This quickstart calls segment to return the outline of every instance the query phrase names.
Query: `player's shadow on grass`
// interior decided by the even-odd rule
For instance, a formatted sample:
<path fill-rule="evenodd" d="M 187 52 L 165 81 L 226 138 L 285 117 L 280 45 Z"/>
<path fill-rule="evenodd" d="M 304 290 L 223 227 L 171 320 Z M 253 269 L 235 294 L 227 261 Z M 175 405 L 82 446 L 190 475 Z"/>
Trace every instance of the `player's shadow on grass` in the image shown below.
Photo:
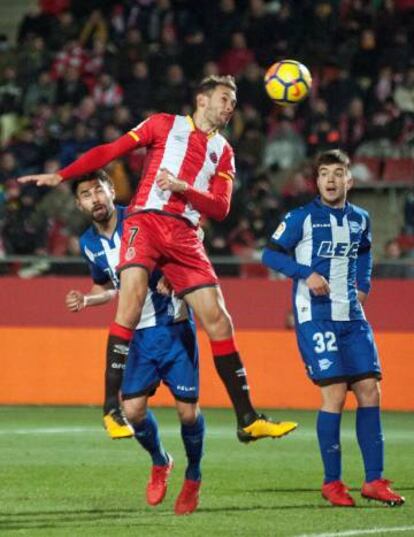
<path fill-rule="evenodd" d="M 132 509 L 116 509 L 98 509 L 47 511 L 25 512 L 16 512 L 12 513 L 0 512 L 0 530 L 48 529 L 57 528 L 85 528 L 92 524 L 110 522 L 120 521 L 125 522 L 130 526 L 135 525 L 152 527 L 154 523 L 144 523 L 141 516 L 151 514 L 149 510 L 130 508 Z M 171 513 L 163 512 L 164 516 Z"/>
<path fill-rule="evenodd" d="M 321 487 L 309 488 L 276 488 L 267 488 L 245 489 L 235 489 L 231 492 L 238 494 L 237 493 L 274 493 L 295 493 L 295 494 L 304 492 L 315 493 L 321 493 Z M 398 486 L 398 491 L 401 492 L 413 491 L 414 487 L 410 486 Z M 359 487 L 349 487 L 349 491 L 357 493 L 362 489 Z"/>
<path fill-rule="evenodd" d="M 273 511 L 275 512 L 287 510 L 305 510 L 336 509 L 344 509 L 341 507 L 334 507 L 328 504 L 324 505 L 314 503 L 316 504 L 307 504 L 285 505 L 264 506 L 261 504 L 256 506 L 244 507 L 224 507 L 226 506 L 215 508 L 198 508 L 197 513 L 242 512 L 249 511 Z M 352 509 L 383 509 L 383 506 L 378 504 L 363 504 L 352 507 Z"/>

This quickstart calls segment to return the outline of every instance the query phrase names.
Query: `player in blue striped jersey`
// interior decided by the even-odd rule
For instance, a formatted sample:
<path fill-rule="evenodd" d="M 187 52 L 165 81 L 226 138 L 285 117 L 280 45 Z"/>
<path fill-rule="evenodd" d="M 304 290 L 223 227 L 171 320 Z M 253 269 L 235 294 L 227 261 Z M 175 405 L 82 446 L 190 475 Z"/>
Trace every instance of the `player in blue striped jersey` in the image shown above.
<path fill-rule="evenodd" d="M 357 400 L 356 432 L 365 467 L 365 480 L 361 492 L 362 496 L 392 505 L 401 505 L 405 499 L 390 489 L 389 482 L 383 478 L 383 439 L 380 417 L 380 389 L 381 369 L 371 327 L 366 319 L 362 305 L 370 289 L 372 260 L 369 216 L 366 211 L 346 201 L 348 191 L 352 185 L 348 156 L 339 149 L 322 153 L 317 160 L 317 184 L 320 195 L 310 203 L 287 214 L 272 236 L 269 245 L 264 251 L 262 260 L 265 265 L 293 279 L 293 303 L 297 341 L 308 375 L 321 388 L 322 406 L 318 415 L 317 433 L 325 474 L 321 495 L 334 505 L 354 507 L 355 503 L 341 479 L 340 421 L 348 389 L 352 390 Z"/>
<path fill-rule="evenodd" d="M 168 293 L 160 293 L 158 289 L 167 287 L 159 270 L 154 270 L 150 278 L 149 287 L 142 315 L 133 337 L 129 350 L 123 338 L 112 334 L 108 337 L 105 385 L 104 423 L 111 438 L 134 437 L 151 456 L 153 463 L 151 477 L 147 487 L 147 502 L 151 505 L 158 505 L 165 497 L 168 476 L 172 468 L 172 459 L 162 446 L 155 417 L 147 408 L 148 398 L 154 393 L 161 381 L 167 385 L 174 397 L 181 424 L 181 432 L 188 460 L 184 484 L 175 504 L 175 514 L 190 514 L 197 506 L 201 478 L 200 465 L 203 447 L 204 431 L 204 420 L 198 405 L 199 378 L 198 355 L 195 326 L 188 308 L 183 301 Z M 115 297 L 119 283 L 116 269 L 118 261 L 125 209 L 114 204 L 115 192 L 111 181 L 105 172 L 99 171 L 75 181 L 73 187 L 79 208 L 92 218 L 92 224 L 80 237 L 80 247 L 89 264 L 93 285 L 88 295 L 72 289 L 66 296 L 66 306 L 75 313 L 86 307 L 104 304 Z M 119 404 L 119 393 L 121 381 L 125 412 L 131 425 L 125 419 Z"/>

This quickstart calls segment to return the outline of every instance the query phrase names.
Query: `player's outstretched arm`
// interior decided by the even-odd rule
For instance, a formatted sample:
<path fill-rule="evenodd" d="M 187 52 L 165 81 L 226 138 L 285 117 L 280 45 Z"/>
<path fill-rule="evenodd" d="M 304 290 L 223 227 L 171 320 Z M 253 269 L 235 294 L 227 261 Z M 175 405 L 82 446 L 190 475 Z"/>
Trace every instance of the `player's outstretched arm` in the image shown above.
<path fill-rule="evenodd" d="M 64 178 L 60 174 L 54 173 L 49 173 L 45 174 L 40 174 L 24 176 L 18 178 L 18 182 L 24 184 L 30 183 L 34 183 L 38 186 L 56 186 L 62 182 Z"/>

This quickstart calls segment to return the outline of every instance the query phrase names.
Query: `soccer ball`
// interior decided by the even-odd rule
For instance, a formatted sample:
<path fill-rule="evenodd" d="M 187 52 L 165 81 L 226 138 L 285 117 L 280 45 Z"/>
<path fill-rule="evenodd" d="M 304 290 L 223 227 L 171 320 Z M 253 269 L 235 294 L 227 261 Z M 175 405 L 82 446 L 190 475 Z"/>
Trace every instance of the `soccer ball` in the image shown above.
<path fill-rule="evenodd" d="M 294 60 L 284 60 L 275 63 L 269 67 L 265 74 L 264 80 L 266 92 L 273 101 L 279 105 L 285 106 L 297 103 L 301 101 L 306 97 L 310 90 L 312 82 L 312 77 L 307 67 L 300 63 Z"/>

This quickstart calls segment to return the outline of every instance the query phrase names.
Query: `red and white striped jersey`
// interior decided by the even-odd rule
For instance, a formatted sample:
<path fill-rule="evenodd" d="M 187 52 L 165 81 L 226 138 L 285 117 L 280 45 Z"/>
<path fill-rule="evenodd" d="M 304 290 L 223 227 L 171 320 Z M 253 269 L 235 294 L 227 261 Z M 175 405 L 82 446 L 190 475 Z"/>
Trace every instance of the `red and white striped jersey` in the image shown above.
<path fill-rule="evenodd" d="M 185 181 L 192 187 L 202 192 L 211 192 L 214 182 L 233 180 L 235 175 L 234 153 L 230 145 L 224 137 L 217 131 L 207 134 L 196 128 L 190 116 L 171 115 L 162 113 L 153 115 L 128 133 L 138 145 L 147 147 L 147 155 L 145 159 L 142 176 L 138 189 L 129 206 L 129 212 L 134 212 L 140 210 L 157 210 L 186 218 L 194 225 L 198 225 L 200 214 L 183 195 L 161 190 L 156 183 L 155 179 L 160 169 L 164 168 L 179 179 Z"/>

